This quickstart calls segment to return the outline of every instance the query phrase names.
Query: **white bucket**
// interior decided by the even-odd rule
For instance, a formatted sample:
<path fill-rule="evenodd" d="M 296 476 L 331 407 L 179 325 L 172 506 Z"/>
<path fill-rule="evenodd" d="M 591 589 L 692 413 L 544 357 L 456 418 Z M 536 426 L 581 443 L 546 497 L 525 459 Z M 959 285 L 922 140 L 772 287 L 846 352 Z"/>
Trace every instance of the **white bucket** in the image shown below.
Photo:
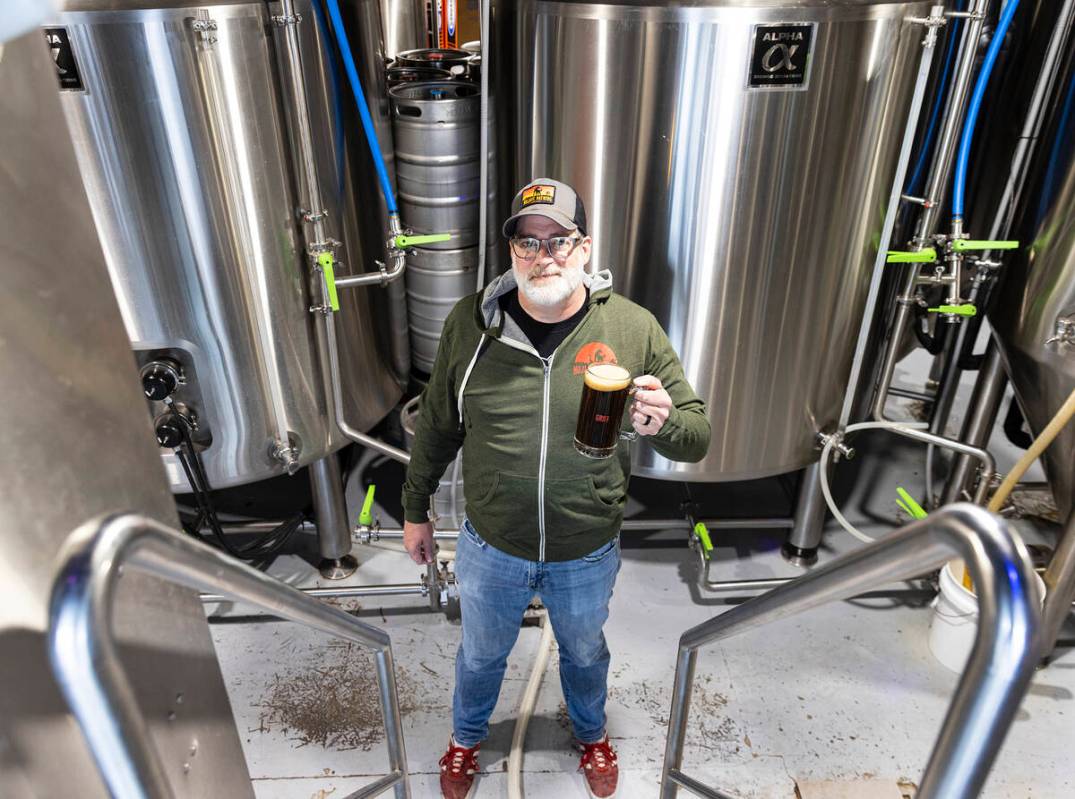
<path fill-rule="evenodd" d="M 978 613 L 978 603 L 976 594 L 965 587 L 956 575 L 957 571 L 961 575 L 963 571 L 962 561 L 950 561 L 940 572 L 940 591 L 932 604 L 933 612 L 931 620 L 928 641 L 931 652 L 941 664 L 953 672 L 962 673 L 973 646 L 977 631 Z M 1044 597 L 1045 587 L 1039 575 L 1035 574 L 1039 598 Z"/>

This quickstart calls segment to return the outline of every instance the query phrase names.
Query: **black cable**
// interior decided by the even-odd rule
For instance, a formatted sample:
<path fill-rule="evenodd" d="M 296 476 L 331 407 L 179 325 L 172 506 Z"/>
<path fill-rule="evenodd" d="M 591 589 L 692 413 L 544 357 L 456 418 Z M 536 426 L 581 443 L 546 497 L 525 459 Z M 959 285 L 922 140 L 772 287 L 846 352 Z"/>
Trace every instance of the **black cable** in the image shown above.
<path fill-rule="evenodd" d="M 949 328 L 953 326 L 937 318 L 932 336 L 929 331 L 929 322 L 930 318 L 926 310 L 917 304 L 914 308 L 915 322 L 912 326 L 915 335 L 921 346 L 933 355 L 937 355 L 943 350 L 949 333 Z"/>
<path fill-rule="evenodd" d="M 300 512 L 243 547 L 236 547 L 228 539 L 221 525 L 211 497 L 211 488 L 202 459 L 195 446 L 184 418 L 173 407 L 172 412 L 181 433 L 182 441 L 174 450 L 190 485 L 198 508 L 195 524 L 188 528 L 184 525 L 184 529 L 205 541 L 200 531 L 203 524 L 208 523 L 211 532 L 220 548 L 237 558 L 248 560 L 262 560 L 277 554 L 297 531 L 305 519 L 305 512 Z"/>

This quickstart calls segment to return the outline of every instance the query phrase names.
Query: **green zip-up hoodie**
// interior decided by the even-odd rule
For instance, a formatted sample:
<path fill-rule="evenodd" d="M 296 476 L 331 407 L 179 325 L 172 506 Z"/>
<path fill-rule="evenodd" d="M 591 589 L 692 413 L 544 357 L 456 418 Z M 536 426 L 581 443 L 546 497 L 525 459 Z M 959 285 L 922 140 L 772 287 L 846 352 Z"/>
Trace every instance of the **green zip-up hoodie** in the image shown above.
<path fill-rule="evenodd" d="M 581 322 L 547 359 L 542 359 L 510 315 L 502 313 L 497 299 L 517 286 L 510 270 L 479 292 L 460 301 L 446 318 L 431 378 L 421 398 L 419 417 L 402 499 L 407 522 L 428 522 L 429 503 L 444 472 L 461 446 L 467 517 L 486 541 L 506 553 L 530 560 L 559 561 L 581 558 L 615 537 L 621 525 L 630 470 L 630 447 L 651 445 L 667 459 L 694 462 L 704 458 L 711 436 L 704 404 L 685 379 L 682 366 L 667 337 L 651 313 L 611 290 L 611 274 L 606 270 L 593 275 L 586 312 Z M 651 374 L 659 378 L 674 403 L 669 418 L 658 433 L 631 443 L 621 439 L 614 457 L 597 461 L 577 453 L 573 441 L 586 366 L 595 361 L 617 362 L 633 375 Z M 631 430 L 630 413 L 624 412 L 623 431 Z"/>

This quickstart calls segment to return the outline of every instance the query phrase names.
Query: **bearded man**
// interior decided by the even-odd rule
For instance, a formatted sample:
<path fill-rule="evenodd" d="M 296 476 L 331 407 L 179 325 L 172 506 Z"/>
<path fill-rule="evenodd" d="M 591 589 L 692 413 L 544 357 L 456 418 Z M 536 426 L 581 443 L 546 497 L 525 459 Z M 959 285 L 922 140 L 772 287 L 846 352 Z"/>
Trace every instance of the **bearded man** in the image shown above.
<path fill-rule="evenodd" d="M 525 610 L 536 595 L 544 603 L 559 646 L 561 685 L 580 754 L 580 771 L 592 796 L 612 797 L 618 786 L 618 760 L 607 735 L 605 709 L 610 655 L 603 632 L 620 560 L 619 534 L 630 473 L 630 440 L 640 435 L 664 457 L 693 463 L 705 457 L 711 434 L 704 404 L 688 383 L 679 360 L 662 328 L 649 312 L 611 290 L 611 272 L 588 269 L 592 249 L 583 202 L 569 185 L 540 177 L 518 191 L 503 230 L 510 243 L 513 269 L 490 283 L 484 291 L 461 300 L 446 319 L 431 378 L 425 390 L 404 490 L 404 543 L 416 563 L 431 563 L 434 557 L 433 525 L 427 512 L 441 476 L 462 446 L 467 517 L 460 528 L 455 566 L 462 608 L 462 641 L 456 660 L 451 740 L 440 762 L 442 795 L 450 799 L 464 799 L 479 772 L 477 758 Z M 635 397 L 613 458 L 587 458 L 572 445 L 586 370 L 594 362 L 618 364 L 635 376 Z"/>

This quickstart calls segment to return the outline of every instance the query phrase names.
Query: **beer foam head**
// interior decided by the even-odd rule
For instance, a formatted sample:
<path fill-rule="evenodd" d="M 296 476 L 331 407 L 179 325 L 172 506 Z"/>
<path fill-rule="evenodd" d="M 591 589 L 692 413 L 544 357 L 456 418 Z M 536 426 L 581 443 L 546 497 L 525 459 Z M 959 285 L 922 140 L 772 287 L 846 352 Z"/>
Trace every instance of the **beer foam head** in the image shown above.
<path fill-rule="evenodd" d="M 588 367 L 584 377 L 585 383 L 593 389 L 600 391 L 618 391 L 627 387 L 630 383 L 630 373 L 624 368 L 618 365 L 610 363 L 592 364 Z"/>

